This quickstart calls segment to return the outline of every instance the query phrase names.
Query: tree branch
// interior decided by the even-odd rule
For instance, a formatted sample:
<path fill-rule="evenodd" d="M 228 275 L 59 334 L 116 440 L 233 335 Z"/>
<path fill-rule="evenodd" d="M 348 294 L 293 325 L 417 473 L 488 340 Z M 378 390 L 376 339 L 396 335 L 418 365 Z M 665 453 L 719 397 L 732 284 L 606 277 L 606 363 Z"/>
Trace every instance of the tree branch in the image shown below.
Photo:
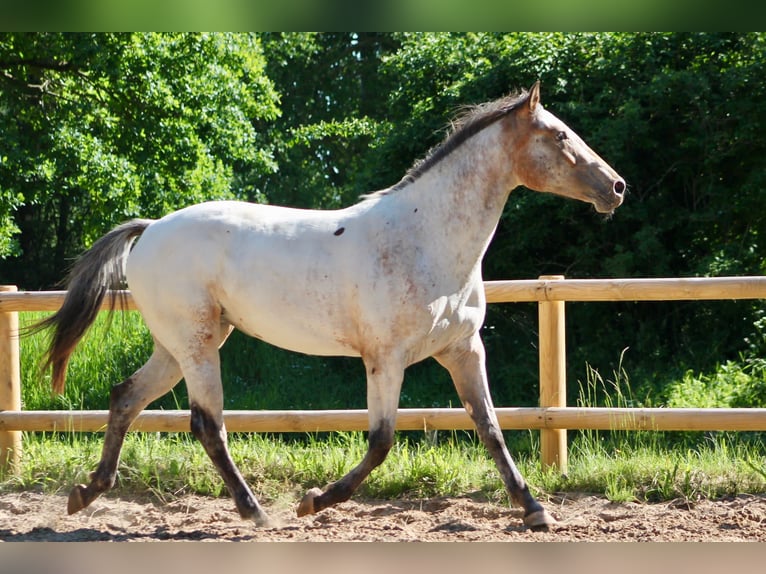
<path fill-rule="evenodd" d="M 10 58 L 12 59 L 0 60 L 0 69 L 3 69 L 19 67 L 30 67 L 40 69 L 59 71 L 70 71 L 78 69 L 75 65 L 70 62 L 59 62 L 47 60 L 18 58 Z"/>

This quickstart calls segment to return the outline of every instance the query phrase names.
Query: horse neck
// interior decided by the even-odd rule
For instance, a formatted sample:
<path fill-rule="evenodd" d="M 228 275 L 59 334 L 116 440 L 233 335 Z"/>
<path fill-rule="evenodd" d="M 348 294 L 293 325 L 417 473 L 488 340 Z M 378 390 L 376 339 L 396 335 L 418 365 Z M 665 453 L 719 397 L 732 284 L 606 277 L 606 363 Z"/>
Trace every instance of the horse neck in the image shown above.
<path fill-rule="evenodd" d="M 468 140 L 402 191 L 410 195 L 410 201 L 423 206 L 434 220 L 433 233 L 440 236 L 448 257 L 467 266 L 479 264 L 495 231 L 510 191 L 518 185 L 511 160 L 512 133 L 500 120 L 489 126 Z"/>

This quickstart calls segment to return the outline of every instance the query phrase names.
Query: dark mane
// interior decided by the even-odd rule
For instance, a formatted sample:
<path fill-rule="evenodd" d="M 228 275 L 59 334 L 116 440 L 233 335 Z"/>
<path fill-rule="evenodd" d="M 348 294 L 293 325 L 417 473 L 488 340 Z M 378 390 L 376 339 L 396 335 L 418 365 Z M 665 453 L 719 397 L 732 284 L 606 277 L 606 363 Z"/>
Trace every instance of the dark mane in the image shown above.
<path fill-rule="evenodd" d="M 425 173 L 473 136 L 528 101 L 529 94 L 525 89 L 520 92 L 509 95 L 494 101 L 472 106 L 465 107 L 450 124 L 450 128 L 446 137 L 443 141 L 428 152 L 425 158 L 416 162 L 399 182 L 387 189 L 364 196 L 366 198 L 385 195 L 403 188 L 414 182 Z"/>

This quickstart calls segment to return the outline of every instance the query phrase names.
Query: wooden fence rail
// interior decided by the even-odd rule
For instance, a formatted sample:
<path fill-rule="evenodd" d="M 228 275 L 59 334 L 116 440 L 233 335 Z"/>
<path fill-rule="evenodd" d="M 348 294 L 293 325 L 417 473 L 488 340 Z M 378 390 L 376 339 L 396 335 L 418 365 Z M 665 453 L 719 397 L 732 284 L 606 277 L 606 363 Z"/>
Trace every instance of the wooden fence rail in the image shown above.
<path fill-rule="evenodd" d="M 505 430 L 522 429 L 561 430 L 569 429 L 618 430 L 664 430 L 687 431 L 722 430 L 745 431 L 766 430 L 766 409 L 742 408 L 617 408 L 592 407 L 503 407 L 495 409 L 500 423 Z M 268 411 L 230 410 L 224 411 L 224 419 L 228 432 L 296 432 L 363 431 L 368 429 L 367 410 L 302 410 Z M 103 432 L 107 426 L 108 410 L 76 411 L 56 411 L 0 411 L 0 431 Z M 398 410 L 396 430 L 454 430 L 473 429 L 474 425 L 463 408 L 411 408 Z M 148 432 L 187 432 L 190 424 L 190 410 L 146 410 L 139 415 L 129 430 Z"/>
<path fill-rule="evenodd" d="M 766 430 L 766 409 L 575 408 L 566 406 L 565 301 L 638 301 L 766 299 L 766 277 L 683 278 L 679 279 L 565 279 L 561 276 L 544 276 L 536 280 L 484 282 L 488 303 L 539 302 L 540 407 L 535 408 L 497 408 L 498 418 L 503 429 L 541 429 L 541 463 L 555 466 L 566 472 L 567 460 L 566 429 L 677 430 L 726 430 L 743 431 Z M 107 421 L 108 411 L 21 411 L 18 326 L 18 312 L 53 311 L 60 307 L 65 292 L 19 292 L 14 286 L 0 286 L 0 466 L 11 470 L 17 467 L 21 451 L 21 431 L 104 431 Z M 232 411 L 224 412 L 227 429 L 232 432 L 306 432 L 367 430 L 367 412 L 363 410 L 295 411 Z M 464 409 L 399 409 L 398 430 L 453 430 L 474 428 Z M 151 432 L 180 432 L 189 430 L 189 411 L 146 411 L 140 415 L 130 429 Z M 129 292 L 124 292 L 126 310 L 135 308 Z"/>

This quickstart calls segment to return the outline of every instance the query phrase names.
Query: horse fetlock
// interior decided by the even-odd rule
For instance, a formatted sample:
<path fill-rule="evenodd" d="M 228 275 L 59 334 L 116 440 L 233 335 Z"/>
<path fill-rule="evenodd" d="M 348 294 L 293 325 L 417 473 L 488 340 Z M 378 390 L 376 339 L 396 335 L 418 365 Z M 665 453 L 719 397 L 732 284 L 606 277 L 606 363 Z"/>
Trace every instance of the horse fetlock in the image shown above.
<path fill-rule="evenodd" d="M 313 488 L 304 495 L 297 508 L 297 516 L 300 517 L 319 512 L 322 509 L 317 507 L 315 503 L 316 499 L 322 495 L 323 491 L 318 488 Z"/>
<path fill-rule="evenodd" d="M 90 483 L 89 488 L 101 492 L 111 489 L 116 482 L 116 473 L 106 473 L 99 469 L 97 469 L 89 474 Z"/>

